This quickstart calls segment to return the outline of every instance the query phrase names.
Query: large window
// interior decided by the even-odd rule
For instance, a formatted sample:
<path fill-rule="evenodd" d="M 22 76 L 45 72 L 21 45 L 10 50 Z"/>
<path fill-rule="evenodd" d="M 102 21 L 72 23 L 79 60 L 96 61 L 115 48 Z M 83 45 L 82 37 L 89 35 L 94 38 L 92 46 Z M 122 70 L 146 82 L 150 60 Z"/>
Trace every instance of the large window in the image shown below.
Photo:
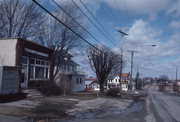
<path fill-rule="evenodd" d="M 44 68 L 42 67 L 35 67 L 35 78 L 44 78 Z"/>
<path fill-rule="evenodd" d="M 30 59 L 30 79 L 48 79 L 49 77 L 50 63 L 47 61 L 35 59 Z"/>

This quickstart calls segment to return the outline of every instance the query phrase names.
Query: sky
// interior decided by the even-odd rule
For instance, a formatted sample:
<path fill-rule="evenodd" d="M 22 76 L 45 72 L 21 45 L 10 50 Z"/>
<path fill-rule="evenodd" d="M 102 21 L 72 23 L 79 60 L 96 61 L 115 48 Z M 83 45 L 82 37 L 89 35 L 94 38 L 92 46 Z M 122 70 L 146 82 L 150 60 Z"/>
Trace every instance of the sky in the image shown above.
<path fill-rule="evenodd" d="M 178 78 L 180 79 L 180 0 L 82 0 L 86 6 L 90 9 L 93 14 L 100 22 L 106 30 L 107 30 L 111 37 L 109 37 L 115 44 L 109 41 L 103 34 L 99 32 L 97 28 L 95 27 L 84 17 L 88 26 L 89 31 L 103 43 L 114 51 L 120 54 L 120 48 L 123 48 L 124 52 L 124 58 L 126 65 L 122 72 L 130 72 L 130 67 L 131 55 L 128 51 L 132 50 L 137 51 L 134 55 L 134 59 L 133 76 L 134 77 L 137 70 L 137 64 L 139 67 L 140 77 L 158 77 L 161 75 L 168 75 L 170 79 L 175 79 L 176 66 L 179 66 Z M 85 71 L 88 76 L 94 75 L 90 69 L 86 56 L 81 54 L 86 52 L 84 51 L 76 50 L 73 54 L 79 54 L 73 58 L 81 65 L 80 70 Z M 87 15 L 90 18 L 95 22 L 98 27 L 102 29 L 98 24 L 78 0 L 74 0 Z M 51 0 L 42 0 L 44 5 L 49 8 L 54 6 Z M 119 27 L 126 27 L 121 30 L 125 32 L 129 35 L 123 37 L 117 32 Z M 67 2 L 72 2 L 72 0 L 54 0 L 60 4 L 61 6 Z M 87 36 L 87 40 L 88 40 L 95 45 L 99 44 L 89 36 Z M 157 45 L 154 47 L 149 45 Z"/>

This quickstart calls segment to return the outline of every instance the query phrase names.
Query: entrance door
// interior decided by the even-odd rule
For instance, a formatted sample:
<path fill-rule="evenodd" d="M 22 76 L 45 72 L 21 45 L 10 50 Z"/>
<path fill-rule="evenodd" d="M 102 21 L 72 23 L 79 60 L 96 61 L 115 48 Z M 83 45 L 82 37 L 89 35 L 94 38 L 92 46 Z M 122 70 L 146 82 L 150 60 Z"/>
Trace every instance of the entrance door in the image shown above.
<path fill-rule="evenodd" d="M 21 82 L 21 88 L 27 88 L 28 86 L 28 67 L 26 66 L 22 66 L 21 73 L 22 77 Z"/>
<path fill-rule="evenodd" d="M 29 62 L 29 58 L 24 56 L 22 58 L 22 63 L 21 76 L 21 88 L 28 88 L 28 70 Z"/>

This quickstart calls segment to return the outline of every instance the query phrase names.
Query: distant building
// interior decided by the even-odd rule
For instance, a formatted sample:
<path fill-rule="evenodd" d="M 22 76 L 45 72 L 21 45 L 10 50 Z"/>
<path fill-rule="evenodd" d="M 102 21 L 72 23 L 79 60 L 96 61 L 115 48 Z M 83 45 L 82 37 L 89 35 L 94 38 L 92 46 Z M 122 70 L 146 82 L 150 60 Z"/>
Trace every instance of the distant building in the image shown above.
<path fill-rule="evenodd" d="M 122 73 L 121 76 L 121 82 L 120 79 L 120 75 L 117 75 L 113 77 L 109 77 L 107 81 L 107 89 L 114 88 L 120 88 L 121 87 L 123 91 L 128 91 L 128 85 L 130 81 L 130 74 L 128 73 Z"/>
<path fill-rule="evenodd" d="M 67 54 L 63 60 L 61 65 L 59 69 L 59 71 L 56 78 L 56 83 L 62 86 L 63 86 L 64 90 L 65 88 L 67 92 L 74 91 L 72 92 L 80 91 L 84 91 L 85 80 L 85 76 L 83 72 L 78 71 L 77 69 L 79 65 L 80 64 L 78 64 L 72 60 L 73 56 L 71 54 L 67 53 Z"/>
<path fill-rule="evenodd" d="M 17 66 L 21 68 L 20 78 L 21 83 L 20 84 L 21 88 L 27 88 L 34 85 L 34 81 L 45 81 L 49 80 L 50 68 L 51 61 L 51 57 L 53 53 L 53 50 L 51 49 L 23 39 L 19 38 L 7 38 L 5 39 L 0 39 L 0 65 L 5 66 Z"/>
<path fill-rule="evenodd" d="M 100 86 L 98 80 L 95 78 L 91 78 L 93 77 L 89 78 L 86 78 L 85 81 L 85 90 L 88 91 L 94 91 L 92 90 L 96 91 L 99 91 L 100 90 Z"/>

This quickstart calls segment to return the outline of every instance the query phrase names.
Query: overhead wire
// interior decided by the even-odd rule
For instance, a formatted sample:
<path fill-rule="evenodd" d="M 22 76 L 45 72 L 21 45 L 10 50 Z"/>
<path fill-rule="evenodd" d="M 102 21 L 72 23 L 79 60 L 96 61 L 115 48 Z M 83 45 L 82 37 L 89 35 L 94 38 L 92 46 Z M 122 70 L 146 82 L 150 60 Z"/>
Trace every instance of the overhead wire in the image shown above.
<path fill-rule="evenodd" d="M 100 40 L 99 40 L 95 37 L 86 29 L 78 22 L 77 23 L 77 19 L 76 21 L 74 17 L 73 17 L 62 7 L 54 0 L 51 1 L 54 3 L 65 13 L 73 20 L 82 28 L 93 38 L 99 43 L 103 46 L 105 45 L 101 43 Z"/>
<path fill-rule="evenodd" d="M 33 2 L 46 12 L 55 19 L 63 25 L 68 29 L 79 37 L 85 42 L 94 48 L 101 52 L 101 50 L 100 50 L 95 46 L 89 42 L 89 41 L 85 39 L 80 35 L 68 26 L 62 21 L 53 14 L 47 9 L 40 4 L 40 3 L 35 0 L 32 0 Z"/>
<path fill-rule="evenodd" d="M 116 42 L 106 29 L 105 29 L 98 19 L 96 18 L 90 10 L 84 3 L 84 2 L 81 1 L 83 0 L 79 0 L 81 3 L 91 15 L 101 27 L 104 31 L 105 33 L 106 31 L 106 33 L 110 38 L 111 36 L 112 41 L 113 39 L 115 43 Z"/>
<path fill-rule="evenodd" d="M 109 38 L 97 25 L 86 15 L 86 14 L 77 4 L 77 3 L 73 1 L 75 0 L 71 0 L 75 6 L 79 9 L 86 18 L 98 29 L 98 31 L 102 33 L 114 46 L 118 46 L 110 39 Z"/>

